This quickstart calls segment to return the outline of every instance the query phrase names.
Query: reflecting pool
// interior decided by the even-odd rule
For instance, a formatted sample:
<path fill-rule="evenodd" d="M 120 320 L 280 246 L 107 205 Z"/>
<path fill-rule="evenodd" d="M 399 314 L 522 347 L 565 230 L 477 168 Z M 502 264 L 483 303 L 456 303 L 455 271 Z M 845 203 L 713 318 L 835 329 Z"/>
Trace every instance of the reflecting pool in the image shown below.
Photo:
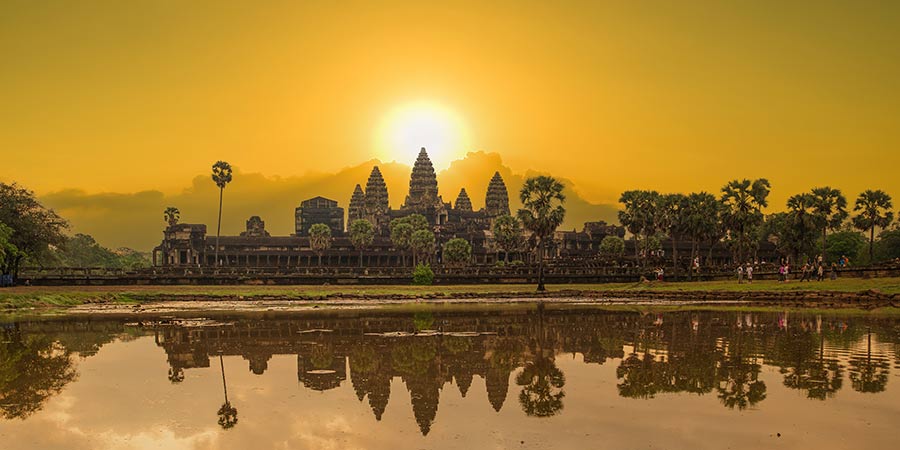
<path fill-rule="evenodd" d="M 92 319 L 63 318 L 10 321 L 0 324 L 0 449 L 284 448 L 339 449 L 498 448 L 666 448 L 750 448 L 895 449 L 900 435 L 900 318 L 896 316 L 696 310 L 651 312 L 546 306 L 504 310 L 394 312 L 388 311 L 329 311 L 291 315 L 215 316 L 190 318 Z"/>

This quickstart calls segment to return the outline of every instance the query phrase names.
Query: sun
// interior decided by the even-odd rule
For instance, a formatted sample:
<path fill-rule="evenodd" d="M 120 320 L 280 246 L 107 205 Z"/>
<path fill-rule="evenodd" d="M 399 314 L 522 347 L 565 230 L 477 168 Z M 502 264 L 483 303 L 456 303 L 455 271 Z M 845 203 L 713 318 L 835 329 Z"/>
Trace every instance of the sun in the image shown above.
<path fill-rule="evenodd" d="M 385 117 L 378 130 L 377 142 L 379 157 L 388 162 L 394 160 L 411 165 L 421 148 L 425 147 L 436 168 L 446 168 L 452 160 L 464 156 L 468 146 L 468 133 L 464 121 L 450 109 L 433 102 L 413 102 L 401 106 L 393 110 Z"/>

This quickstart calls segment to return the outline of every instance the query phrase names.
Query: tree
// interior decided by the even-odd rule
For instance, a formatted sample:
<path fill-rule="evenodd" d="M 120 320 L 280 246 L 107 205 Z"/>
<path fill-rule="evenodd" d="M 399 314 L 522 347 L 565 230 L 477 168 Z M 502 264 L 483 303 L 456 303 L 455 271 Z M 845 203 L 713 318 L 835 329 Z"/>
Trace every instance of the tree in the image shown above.
<path fill-rule="evenodd" d="M 625 251 L 625 240 L 617 236 L 609 235 L 604 237 L 600 244 L 599 250 L 602 255 L 612 257 L 621 257 Z"/>
<path fill-rule="evenodd" d="M 691 269 L 689 273 L 689 280 L 692 276 L 694 269 L 693 261 L 697 258 L 699 242 L 706 240 L 712 241 L 718 234 L 721 205 L 714 195 L 704 192 L 689 194 L 684 205 L 683 220 L 684 231 L 691 240 Z"/>
<path fill-rule="evenodd" d="M 315 223 L 309 229 L 310 248 L 318 254 L 318 265 L 321 266 L 322 260 L 322 255 L 331 245 L 331 229 L 328 225 L 321 223 Z"/>
<path fill-rule="evenodd" d="M 565 216 L 563 187 L 562 183 L 550 176 L 537 176 L 526 180 L 520 192 L 520 199 L 524 207 L 518 211 L 518 217 L 526 229 L 532 232 L 533 236 L 537 238 L 539 263 L 538 280 L 538 291 L 544 291 L 544 258 L 547 238 L 551 238 L 557 227 L 561 225 Z"/>
<path fill-rule="evenodd" d="M 1 222 L 0 224 L 0 275 L 9 275 L 13 269 L 13 265 L 19 255 L 19 250 L 11 241 L 14 230 Z"/>
<path fill-rule="evenodd" d="M 744 250 L 749 248 L 748 237 L 754 229 L 760 225 L 763 221 L 762 209 L 767 207 L 767 198 L 770 191 L 770 183 L 765 179 L 759 179 L 752 181 L 744 179 L 730 181 L 722 189 L 721 202 L 723 206 L 722 217 L 725 228 L 734 240 L 736 234 L 737 259 L 739 264 L 744 263 Z"/>
<path fill-rule="evenodd" d="M 413 232 L 410 238 L 410 246 L 413 252 L 414 258 L 414 264 L 418 264 L 422 257 L 433 252 L 435 241 L 435 234 L 429 230 L 424 229 Z"/>
<path fill-rule="evenodd" d="M 788 212 L 783 226 L 788 228 L 781 230 L 782 241 L 781 245 L 791 249 L 796 262 L 799 262 L 800 253 L 807 253 L 807 256 L 811 256 L 812 248 L 814 247 L 815 235 L 823 222 L 823 218 L 817 211 L 818 199 L 810 193 L 802 193 L 790 197 L 787 202 Z"/>
<path fill-rule="evenodd" d="M 471 259 L 472 251 L 472 247 L 469 242 L 462 238 L 454 238 L 447 241 L 443 246 L 443 261 L 451 265 L 463 265 Z"/>
<path fill-rule="evenodd" d="M 49 253 L 51 248 L 62 245 L 66 238 L 62 231 L 68 228 L 68 223 L 52 210 L 46 208 L 37 200 L 32 192 L 15 184 L 0 183 L 0 221 L 12 230 L 7 242 L 16 248 L 17 252 L 10 262 L 13 278 L 17 277 L 21 261 L 26 257 L 38 261 Z"/>
<path fill-rule="evenodd" d="M 854 209 L 857 214 L 853 217 L 852 222 L 853 226 L 862 231 L 869 231 L 869 259 L 870 263 L 874 262 L 874 255 L 873 250 L 876 226 L 885 229 L 893 221 L 892 200 L 890 196 L 881 190 L 866 190 L 856 199 Z"/>
<path fill-rule="evenodd" d="M 876 244 L 875 254 L 877 259 L 882 260 L 892 260 L 900 257 L 900 229 L 895 229 L 893 230 L 883 231 L 879 234 L 879 238 Z"/>
<path fill-rule="evenodd" d="M 672 247 L 673 269 L 673 274 L 677 279 L 678 273 L 677 243 L 680 236 L 686 233 L 688 225 L 687 214 L 687 198 L 684 194 L 666 194 L 659 197 L 657 203 L 657 210 L 655 214 L 657 217 L 658 230 L 666 233 L 669 237 Z"/>
<path fill-rule="evenodd" d="M 175 226 L 178 222 L 180 218 L 180 213 L 179 209 L 175 207 L 170 206 L 165 209 L 164 214 L 164 219 L 170 227 Z"/>
<path fill-rule="evenodd" d="M 822 232 L 822 254 L 823 258 L 827 257 L 826 249 L 827 235 L 827 229 L 837 230 L 847 218 L 848 214 L 846 210 L 847 202 L 840 190 L 832 188 L 826 186 L 812 189 L 812 194 L 815 199 L 815 208 L 818 215 Z"/>
<path fill-rule="evenodd" d="M 656 219 L 655 214 L 657 210 L 657 205 L 659 197 L 659 193 L 655 191 L 632 190 L 623 192 L 618 201 L 624 205 L 624 210 L 618 212 L 618 216 L 620 223 L 632 234 L 635 241 L 635 258 L 639 258 L 641 246 L 645 249 L 645 256 L 642 261 L 646 264 L 646 241 L 651 235 L 655 234 L 656 228 Z M 644 240 L 644 245 L 638 245 Z"/>
<path fill-rule="evenodd" d="M 496 219 L 493 225 L 493 232 L 494 238 L 499 248 L 503 250 L 505 254 L 505 261 L 509 263 L 509 253 L 519 251 L 522 247 L 524 243 L 523 229 L 520 221 L 516 217 L 509 215 L 502 215 Z"/>
<path fill-rule="evenodd" d="M 238 410 L 229 402 L 227 395 L 227 386 L 222 355 L 220 353 L 219 358 L 223 382 L 224 402 L 217 412 L 218 417 L 218 423 L 223 429 L 227 430 L 235 426 L 238 421 Z"/>
<path fill-rule="evenodd" d="M 212 167 L 212 179 L 220 189 L 220 197 L 218 215 L 216 242 L 216 247 L 214 252 L 215 264 L 217 267 L 219 264 L 218 256 L 219 248 L 219 242 L 221 227 L 223 196 L 224 189 L 228 183 L 232 182 L 232 168 L 229 163 L 222 161 L 217 161 Z"/>
<path fill-rule="evenodd" d="M 832 260 L 835 260 L 841 256 L 847 256 L 852 261 L 859 257 L 860 252 L 865 245 L 866 239 L 858 231 L 846 230 L 832 233 L 828 236 L 827 240 L 826 249 L 829 255 L 832 255 Z"/>
<path fill-rule="evenodd" d="M 406 267 L 406 253 L 411 247 L 411 237 L 414 231 L 413 227 L 409 223 L 403 222 L 396 222 L 401 219 L 395 219 L 391 222 L 390 231 L 390 235 L 393 247 L 402 252 L 403 262 L 403 266 Z"/>
<path fill-rule="evenodd" d="M 411 250 L 412 246 L 411 238 L 414 232 L 429 229 L 429 225 L 426 218 L 419 214 L 410 214 L 410 215 L 392 220 L 389 225 L 391 240 L 394 247 L 402 252 Z M 406 266 L 406 254 L 403 252 L 403 265 Z"/>
<path fill-rule="evenodd" d="M 362 219 L 358 219 L 351 223 L 349 231 L 351 243 L 360 253 L 359 264 L 362 268 L 363 251 L 373 243 L 375 234 L 373 225 L 368 220 Z"/>

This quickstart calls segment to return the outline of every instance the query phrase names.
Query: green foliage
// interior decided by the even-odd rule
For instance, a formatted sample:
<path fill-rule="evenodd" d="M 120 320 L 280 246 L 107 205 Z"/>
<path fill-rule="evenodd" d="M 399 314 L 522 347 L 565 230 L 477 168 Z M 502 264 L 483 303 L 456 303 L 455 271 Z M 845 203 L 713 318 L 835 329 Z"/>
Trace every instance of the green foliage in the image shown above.
<path fill-rule="evenodd" d="M 600 253 L 605 256 L 618 257 L 624 256 L 625 248 L 625 240 L 619 237 L 610 235 L 603 238 L 600 244 Z"/>
<path fill-rule="evenodd" d="M 460 238 L 452 238 L 443 245 L 443 261 L 448 264 L 455 265 L 459 265 L 464 264 L 470 261 L 472 253 L 472 247 L 467 240 Z"/>
<path fill-rule="evenodd" d="M 853 264 L 858 259 L 862 249 L 865 247 L 866 241 L 864 237 L 858 232 L 854 231 L 839 231 L 827 236 L 826 249 L 827 259 L 828 263 L 835 262 L 842 256 L 848 257 Z"/>
<path fill-rule="evenodd" d="M 410 237 L 410 246 L 417 259 L 421 258 L 432 253 L 434 249 L 435 239 L 434 233 L 426 229 L 422 229 L 412 233 Z"/>
<path fill-rule="evenodd" d="M 367 220 L 363 219 L 359 219 L 352 222 L 349 229 L 350 240 L 355 249 L 362 250 L 369 247 L 373 243 L 375 234 L 373 225 Z"/>
<path fill-rule="evenodd" d="M 76 234 L 65 241 L 64 245 L 52 251 L 49 260 L 54 261 L 54 265 L 69 267 L 93 267 L 135 269 L 149 267 L 150 262 L 146 255 L 128 248 L 120 248 L 114 251 L 100 245 L 92 236 L 84 234 Z"/>
<path fill-rule="evenodd" d="M 68 227 L 68 223 L 52 210 L 46 208 L 35 198 L 34 193 L 15 184 L 0 183 L 0 221 L 12 230 L 7 239 L 8 243 L 16 247 L 17 253 L 12 262 L 12 272 L 16 271 L 21 260 L 27 256 L 37 260 L 47 256 L 51 248 L 62 245 L 66 238 L 62 231 Z"/>
<path fill-rule="evenodd" d="M 892 260 L 895 259 L 900 258 L 900 229 L 896 229 L 894 230 L 884 231 L 879 234 L 879 238 L 875 245 L 875 257 L 876 261 Z"/>
<path fill-rule="evenodd" d="M 20 252 L 16 246 L 11 242 L 13 231 L 11 228 L 0 222 L 0 274 L 9 274 L 12 270 L 14 264 Z"/>
<path fill-rule="evenodd" d="M 726 231 L 730 233 L 731 237 L 730 241 L 737 250 L 739 260 L 743 261 L 744 255 L 751 250 L 755 242 L 750 237 L 756 235 L 757 228 L 762 225 L 764 218 L 762 211 L 768 204 L 767 200 L 770 190 L 770 183 L 765 179 L 759 179 L 752 181 L 744 179 L 730 181 L 722 189 L 722 196 L 720 200 L 722 204 L 722 223 Z"/>
<path fill-rule="evenodd" d="M 168 226 L 173 226 L 177 224 L 180 218 L 180 210 L 175 207 L 170 206 L 165 209 L 164 214 L 164 219 Z"/>
<path fill-rule="evenodd" d="M 212 179 L 220 189 L 224 189 L 226 185 L 232 181 L 232 175 L 233 171 L 231 165 L 224 161 L 217 161 L 212 167 Z"/>
<path fill-rule="evenodd" d="M 891 197 L 883 191 L 879 190 L 865 190 L 857 199 L 853 210 L 858 213 L 853 217 L 852 222 L 853 226 L 861 231 L 869 232 L 869 257 L 870 261 L 874 259 L 874 250 L 875 228 L 878 227 L 884 229 L 889 226 L 893 220 L 892 201 Z"/>
<path fill-rule="evenodd" d="M 524 207 L 518 211 L 518 217 L 524 227 L 535 235 L 542 241 L 551 236 L 562 223 L 565 216 L 565 208 L 561 205 L 565 202 L 564 187 L 557 179 L 547 176 L 540 176 L 527 179 L 524 184 L 520 193 L 520 199 Z"/>
<path fill-rule="evenodd" d="M 414 313 L 413 318 L 413 324 L 416 331 L 430 330 L 433 329 L 434 323 L 434 317 L 432 313 L 427 311 L 419 311 Z"/>
<path fill-rule="evenodd" d="M 325 224 L 318 223 L 312 225 L 309 230 L 310 248 L 318 254 L 319 258 L 319 262 L 321 265 L 321 257 L 325 250 L 331 247 L 331 228 Z"/>
<path fill-rule="evenodd" d="M 415 268 L 413 272 L 413 284 L 418 285 L 432 285 L 434 281 L 434 273 L 429 264 L 418 264 Z"/>
<path fill-rule="evenodd" d="M 396 219 L 391 222 L 390 235 L 393 246 L 397 249 L 402 251 L 410 249 L 411 241 L 411 236 L 415 230 L 409 223 L 395 223 L 400 219 Z"/>
<path fill-rule="evenodd" d="M 502 215 L 495 220 L 492 229 L 494 239 L 498 247 L 508 254 L 520 250 L 524 244 L 524 238 L 522 225 L 520 220 L 513 216 L 509 215 Z"/>

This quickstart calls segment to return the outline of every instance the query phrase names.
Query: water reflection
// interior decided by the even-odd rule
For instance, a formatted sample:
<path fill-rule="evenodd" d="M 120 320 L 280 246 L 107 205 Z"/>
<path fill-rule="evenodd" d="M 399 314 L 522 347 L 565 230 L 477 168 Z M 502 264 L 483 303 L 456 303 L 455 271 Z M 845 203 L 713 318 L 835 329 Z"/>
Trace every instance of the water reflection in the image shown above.
<path fill-rule="evenodd" d="M 392 380 L 399 379 L 410 395 L 412 412 L 421 435 L 427 435 L 437 419 L 442 390 L 454 385 L 463 399 L 469 394 L 475 377 L 482 378 L 486 392 L 478 395 L 494 412 L 503 410 L 511 389 L 518 407 L 526 416 L 547 417 L 562 415 L 569 395 L 566 376 L 556 360 L 562 355 L 579 355 L 585 366 L 614 365 L 614 389 L 623 398 L 650 399 L 666 394 L 714 395 L 725 408 L 736 410 L 752 408 L 766 400 L 771 391 L 761 377 L 764 367 L 774 367 L 784 386 L 817 401 L 832 399 L 848 384 L 857 393 L 885 392 L 900 340 L 900 321 L 872 316 L 813 315 L 794 313 L 694 312 L 645 313 L 541 308 L 515 312 L 376 314 L 341 313 L 280 319 L 162 320 L 130 325 L 120 321 L 28 321 L 3 325 L 0 347 L 0 411 L 4 419 L 25 419 L 41 409 L 47 399 L 61 392 L 78 377 L 77 360 L 94 356 L 105 344 L 150 334 L 167 359 L 170 388 L 183 389 L 186 372 L 212 369 L 210 358 L 218 357 L 222 380 L 222 406 L 217 410 L 218 425 L 227 430 L 238 425 L 238 412 L 228 397 L 227 366 L 223 356 L 241 356 L 252 374 L 264 375 L 274 355 L 296 355 L 296 379 L 304 389 L 327 392 L 349 383 L 359 402 L 365 402 L 376 420 L 381 421 L 391 396 Z"/>

